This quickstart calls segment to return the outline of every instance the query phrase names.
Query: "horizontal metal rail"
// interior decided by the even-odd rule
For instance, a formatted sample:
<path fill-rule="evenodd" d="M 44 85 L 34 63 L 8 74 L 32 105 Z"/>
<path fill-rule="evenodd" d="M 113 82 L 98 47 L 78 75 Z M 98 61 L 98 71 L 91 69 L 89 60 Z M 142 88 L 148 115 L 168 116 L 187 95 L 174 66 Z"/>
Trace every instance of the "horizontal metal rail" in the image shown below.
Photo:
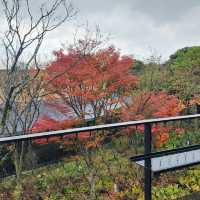
<path fill-rule="evenodd" d="M 130 160 L 135 162 L 151 158 L 155 158 L 169 155 L 177 154 L 191 151 L 200 149 L 200 144 L 196 144 L 198 145 L 192 145 L 180 148 L 179 148 L 168 150 L 161 151 L 157 152 L 153 152 L 148 154 L 144 154 L 131 157 L 130 156 Z"/>
<path fill-rule="evenodd" d="M 149 124 L 162 123 L 176 121 L 187 120 L 200 118 L 200 114 L 196 114 L 194 115 L 190 115 L 171 117 L 159 118 L 153 119 L 149 119 L 133 121 L 124 122 L 108 124 L 99 125 L 86 127 L 76 128 L 69 129 L 63 130 L 52 131 L 39 133 L 25 134 L 18 135 L 5 137 L 1 137 L 0 140 L 0 144 L 14 142 L 19 141 L 23 141 L 27 140 L 36 139 L 47 137 L 58 136 L 68 135 L 76 133 L 92 131 L 95 131 L 108 129 L 125 127 L 132 126 L 136 126 L 145 124 Z"/>

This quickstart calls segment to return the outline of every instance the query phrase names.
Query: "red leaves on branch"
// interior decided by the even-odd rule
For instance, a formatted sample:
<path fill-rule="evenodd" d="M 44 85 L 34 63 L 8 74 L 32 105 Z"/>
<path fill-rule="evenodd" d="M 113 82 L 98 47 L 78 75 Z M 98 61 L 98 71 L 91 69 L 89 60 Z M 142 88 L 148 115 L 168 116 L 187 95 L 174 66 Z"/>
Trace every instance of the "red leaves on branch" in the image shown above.
<path fill-rule="evenodd" d="M 121 56 L 120 52 L 113 47 L 109 47 L 104 49 L 100 49 L 95 51 L 85 51 L 81 48 L 71 47 L 66 53 L 62 50 L 54 52 L 55 60 L 49 64 L 45 70 L 44 77 L 46 84 L 45 90 L 49 93 L 48 100 L 55 103 L 49 105 L 64 114 L 68 115 L 71 109 L 75 113 L 76 117 L 83 122 L 90 116 L 95 120 L 108 116 L 116 110 L 115 108 L 121 107 L 121 117 L 123 121 L 162 117 L 175 116 L 180 114 L 184 107 L 176 97 L 163 92 L 141 92 L 133 95 L 131 101 L 127 102 L 121 100 L 128 97 L 131 91 L 136 87 L 137 81 L 137 77 L 130 73 L 134 63 L 133 59 L 128 56 Z M 47 117 L 43 117 L 37 122 L 33 128 L 33 131 L 46 131 L 64 129 L 75 126 L 77 121 L 73 119 L 58 121 Z M 169 130 L 165 126 L 157 125 L 152 127 L 152 131 L 157 140 L 156 147 L 167 141 Z M 86 139 L 90 138 L 90 133 L 80 133 L 78 137 L 83 141 Z M 103 138 L 98 138 L 92 143 L 87 143 L 89 148 L 97 145 Z M 84 40 L 80 40 L 79 47 L 87 46 Z M 74 134 L 66 136 L 68 139 L 72 139 L 77 136 Z M 138 130 L 143 132 L 143 127 L 139 125 Z M 52 141 L 59 141 L 59 138 L 51 138 Z M 92 46 L 87 49 L 92 49 L 95 47 Z M 91 43 L 88 45 L 93 45 L 96 43 Z M 129 127 L 127 130 L 131 130 Z"/>
<path fill-rule="evenodd" d="M 44 74 L 44 81 L 46 85 L 45 89 L 49 94 L 46 99 L 48 106 L 67 116 L 72 110 L 77 119 L 58 121 L 48 117 L 48 116 L 41 117 L 34 125 L 32 131 L 35 132 L 47 131 L 65 129 L 71 127 L 77 124 L 78 120 L 85 121 L 89 115 L 95 120 L 98 119 L 103 119 L 99 117 L 110 115 L 110 114 L 113 109 L 119 105 L 120 98 L 135 87 L 138 79 L 130 73 L 134 63 L 132 58 L 128 56 L 121 56 L 119 51 L 117 51 L 114 47 L 110 47 L 103 49 L 99 49 L 95 51 L 88 51 L 85 53 L 82 48 L 71 47 L 66 54 L 63 50 L 54 52 L 55 57 L 55 61 L 51 62 L 47 67 Z M 103 139 L 96 137 L 94 141 L 87 141 L 88 148 L 91 148 L 95 146 Z M 79 133 L 78 138 L 83 141 L 90 137 L 90 133 Z M 77 136 L 75 133 L 64 137 L 66 139 L 72 139 Z M 60 141 L 58 137 L 53 137 L 48 140 L 53 142 Z M 87 46 L 84 41 L 80 41 L 80 47 Z M 92 46 L 86 48 L 93 49 L 94 42 L 87 44 Z M 43 143 L 48 142 L 41 139 L 37 143 Z"/>
<path fill-rule="evenodd" d="M 140 92 L 142 93 L 136 95 L 132 97 L 132 100 L 128 103 L 123 103 L 122 109 L 122 113 L 121 118 L 126 121 L 131 120 L 135 120 L 153 118 L 164 117 L 175 116 L 179 115 L 182 110 L 184 109 L 184 105 L 174 96 L 168 94 L 164 92 Z M 160 147 L 159 146 L 167 141 L 169 137 L 169 134 L 170 128 L 167 127 L 163 125 L 157 124 L 152 127 L 152 134 L 155 136 L 156 140 L 156 144 L 155 142 L 156 147 Z M 140 126 L 136 128 L 141 132 L 145 131 L 144 130 L 144 126 Z M 133 129 L 128 128 L 127 130 L 129 134 Z M 181 129 L 177 130 L 177 132 L 180 133 Z"/>
<path fill-rule="evenodd" d="M 46 75 L 45 77 L 46 81 L 51 83 L 47 90 L 56 91 L 54 95 L 73 109 L 78 118 L 84 119 L 88 112 L 86 108 L 88 105 L 90 108 L 90 114 L 97 118 L 110 109 L 119 102 L 119 97 L 126 92 L 132 89 L 136 86 L 137 78 L 129 73 L 133 65 L 133 58 L 126 56 L 121 56 L 119 52 L 113 47 L 110 47 L 105 49 L 101 49 L 95 52 L 84 54 L 80 50 L 71 48 L 66 54 L 61 50 L 54 53 L 56 57 L 55 61 L 49 64 L 46 70 Z M 113 103 L 112 99 L 118 101 Z"/>
<path fill-rule="evenodd" d="M 43 117 L 39 119 L 34 123 L 31 131 L 33 132 L 31 133 L 45 132 L 57 130 L 62 130 L 73 127 L 74 126 L 80 121 L 76 120 L 71 120 L 69 119 L 65 120 L 61 120 L 61 121 L 53 119 L 47 116 L 43 116 Z M 48 139 L 46 138 L 37 139 L 36 138 L 35 143 L 40 144 L 47 144 L 49 142 L 58 142 L 60 141 L 60 137 L 54 136 Z M 69 134 L 69 138 L 71 137 Z"/>
<path fill-rule="evenodd" d="M 56 143 L 61 142 L 65 145 L 71 145 L 75 144 L 75 139 L 82 143 L 83 144 L 88 148 L 94 148 L 98 146 L 102 140 L 102 138 L 97 136 L 96 138 L 95 133 L 85 132 L 81 132 L 77 134 L 72 134 L 64 135 L 62 138 L 58 136 L 54 136 L 47 138 L 36 139 L 33 141 L 37 144 L 43 145 L 45 144 L 52 143 Z M 34 124 L 32 128 L 32 132 L 41 132 L 59 130 L 63 130 L 69 128 L 71 128 L 76 125 L 80 123 L 80 121 L 78 120 L 62 120 L 60 121 L 52 119 L 46 116 L 44 116 L 44 117 L 40 119 Z"/>
<path fill-rule="evenodd" d="M 175 96 L 171 95 L 166 94 L 168 93 L 162 92 L 142 92 L 132 97 L 132 100 L 127 104 L 126 104 L 122 102 L 123 106 L 122 107 L 122 119 L 127 121 L 128 120 L 134 120 L 151 118 L 164 117 L 175 116 L 179 115 L 182 110 L 184 109 L 184 106 Z"/>

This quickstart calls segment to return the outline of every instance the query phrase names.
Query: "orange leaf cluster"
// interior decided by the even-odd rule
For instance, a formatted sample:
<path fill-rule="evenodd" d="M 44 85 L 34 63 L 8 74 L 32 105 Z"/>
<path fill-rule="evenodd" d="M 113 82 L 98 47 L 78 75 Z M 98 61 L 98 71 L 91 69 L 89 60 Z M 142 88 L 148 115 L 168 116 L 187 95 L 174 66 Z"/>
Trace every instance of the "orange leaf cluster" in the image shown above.
<path fill-rule="evenodd" d="M 70 145 L 75 144 L 75 139 L 82 143 L 83 144 L 88 148 L 94 148 L 98 146 L 102 140 L 102 138 L 100 137 L 95 137 L 89 132 L 81 132 L 77 134 L 71 134 L 65 135 L 62 137 L 57 136 L 53 136 L 48 138 L 44 138 L 36 139 L 35 138 L 34 143 L 42 145 L 50 143 L 56 143 L 61 142 L 65 145 Z M 62 121 L 55 120 L 46 116 L 44 116 L 36 122 L 35 123 L 32 128 L 32 132 L 40 132 L 56 130 L 61 130 L 65 129 L 70 128 L 81 122 L 77 120 L 60 120 Z"/>
<path fill-rule="evenodd" d="M 133 97 L 131 101 L 127 104 L 122 102 L 123 108 L 122 106 L 122 111 L 121 118 L 126 121 L 131 120 L 135 120 L 151 118 L 164 117 L 175 116 L 179 115 L 182 110 L 184 109 L 184 106 L 175 96 L 171 95 L 166 94 L 168 93 L 162 92 L 143 92 Z M 169 134 L 170 128 L 168 128 L 163 125 L 154 125 L 152 128 L 152 134 L 155 136 L 156 140 L 156 144 L 155 142 L 156 147 L 160 147 L 159 146 L 167 141 L 169 137 Z M 145 131 L 144 130 L 144 126 L 140 126 L 136 128 L 141 132 Z M 177 133 L 180 133 L 184 131 L 181 129 L 176 129 Z M 130 128 L 126 130 L 129 133 L 134 130 Z"/>
<path fill-rule="evenodd" d="M 123 102 L 122 103 L 122 119 L 125 120 L 134 120 L 150 118 L 164 117 L 175 116 L 179 115 L 182 110 L 184 109 L 184 105 L 176 97 L 172 95 L 168 95 L 167 93 L 163 92 L 142 92 L 134 96 L 133 96 L 131 100 L 128 104 Z"/>
<path fill-rule="evenodd" d="M 75 49 L 69 49 L 68 53 L 66 54 L 61 50 L 57 52 L 54 52 L 56 59 L 54 62 L 50 63 L 46 70 L 45 80 L 51 84 L 45 89 L 52 91 L 57 91 L 53 92 L 53 96 L 59 97 L 73 109 L 78 117 L 83 118 L 86 113 L 86 106 L 91 105 L 92 113 L 95 117 L 99 117 L 105 110 L 110 109 L 112 105 L 117 103 L 120 95 L 126 91 L 133 89 L 136 85 L 137 80 L 136 76 L 130 74 L 130 70 L 133 65 L 133 58 L 126 56 L 121 56 L 119 52 L 113 47 L 108 48 L 99 50 L 90 54 L 82 55 L 81 52 Z M 111 100 L 115 99 L 115 101 Z"/>
<path fill-rule="evenodd" d="M 76 124 L 80 122 L 77 120 L 71 120 L 69 119 L 65 120 L 61 120 L 61 121 L 53 119 L 47 116 L 43 116 L 43 117 L 39 119 L 34 123 L 32 128 L 31 131 L 32 133 L 43 132 L 57 130 L 64 130 L 64 129 L 72 127 L 76 125 Z M 38 144 L 46 144 L 50 142 L 58 142 L 62 139 L 60 137 L 54 136 L 49 138 L 47 138 L 35 139 L 34 142 Z M 69 135 L 69 139 L 71 136 L 72 135 Z"/>

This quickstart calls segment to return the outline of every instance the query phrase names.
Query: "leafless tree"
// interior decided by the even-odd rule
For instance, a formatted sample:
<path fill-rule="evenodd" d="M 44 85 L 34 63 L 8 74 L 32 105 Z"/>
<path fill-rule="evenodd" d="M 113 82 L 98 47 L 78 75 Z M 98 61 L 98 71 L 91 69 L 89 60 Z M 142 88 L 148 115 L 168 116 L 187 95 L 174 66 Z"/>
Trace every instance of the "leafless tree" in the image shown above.
<path fill-rule="evenodd" d="M 5 68 L 3 72 L 3 79 L 1 80 L 0 91 L 1 92 L 0 97 L 1 102 L 0 113 L 0 133 L 2 136 L 6 134 L 15 135 L 19 130 L 21 135 L 25 133 L 31 128 L 33 122 L 39 115 L 39 108 L 41 101 L 41 95 L 43 90 L 42 85 L 42 71 L 40 68 L 38 60 L 38 53 L 43 42 L 47 35 L 47 33 L 52 31 L 74 16 L 76 12 L 71 3 L 67 2 L 67 0 L 50 0 L 40 5 L 39 9 L 35 13 L 33 10 L 34 1 L 30 0 L 1 0 L 1 4 L 3 8 L 7 29 L 2 39 L 5 55 L 3 59 L 4 60 L 3 64 Z M 17 177 L 18 179 L 20 177 L 23 165 L 24 153 L 24 148 L 28 145 L 22 142 L 16 144 L 13 149 L 14 161 Z"/>

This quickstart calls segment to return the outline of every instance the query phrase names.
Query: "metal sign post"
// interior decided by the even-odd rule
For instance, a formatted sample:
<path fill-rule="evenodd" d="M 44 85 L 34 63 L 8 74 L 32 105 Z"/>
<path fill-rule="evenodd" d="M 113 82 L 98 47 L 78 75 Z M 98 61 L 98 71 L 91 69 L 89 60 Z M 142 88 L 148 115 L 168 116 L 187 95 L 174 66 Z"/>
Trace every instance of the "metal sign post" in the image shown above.
<path fill-rule="evenodd" d="M 187 167 L 197 165 L 195 164 L 200 164 L 200 144 L 174 149 L 162 151 L 155 152 L 151 152 L 152 143 L 151 124 L 152 123 L 147 123 L 146 122 L 144 131 L 145 135 L 144 146 L 144 154 L 131 157 L 130 160 L 135 162 L 144 168 L 145 183 L 144 184 L 144 193 L 145 200 L 152 200 L 152 173 L 157 173 L 159 174 L 167 171 L 171 171 Z"/>
<path fill-rule="evenodd" d="M 144 188 L 145 186 L 145 200 L 151 200 L 152 198 L 152 179 L 151 162 L 151 158 L 146 158 L 145 160 L 144 167 L 145 183 Z M 144 151 L 145 155 L 147 155 L 151 153 L 152 139 L 151 129 L 151 125 L 152 124 L 148 123 L 144 125 L 144 132 L 145 136 L 144 145 Z"/>

